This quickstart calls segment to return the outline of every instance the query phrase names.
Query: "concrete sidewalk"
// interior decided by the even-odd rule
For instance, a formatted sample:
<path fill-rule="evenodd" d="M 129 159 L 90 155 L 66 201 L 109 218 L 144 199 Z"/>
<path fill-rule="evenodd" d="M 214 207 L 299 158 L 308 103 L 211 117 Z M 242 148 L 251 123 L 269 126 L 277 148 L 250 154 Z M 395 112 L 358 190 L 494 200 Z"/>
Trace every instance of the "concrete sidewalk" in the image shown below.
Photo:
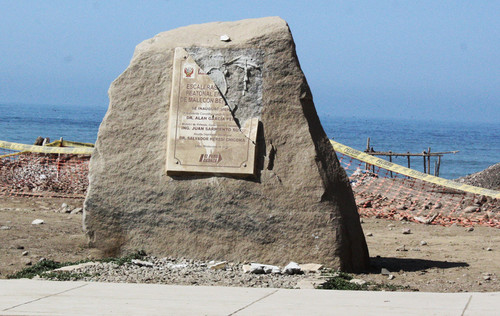
<path fill-rule="evenodd" d="M 132 284 L 42 281 L 38 280 L 0 280 L 0 315 L 350 315 L 500 315 L 500 293 L 451 293 L 387 292 L 309 290 L 190 286 L 146 284 Z"/>

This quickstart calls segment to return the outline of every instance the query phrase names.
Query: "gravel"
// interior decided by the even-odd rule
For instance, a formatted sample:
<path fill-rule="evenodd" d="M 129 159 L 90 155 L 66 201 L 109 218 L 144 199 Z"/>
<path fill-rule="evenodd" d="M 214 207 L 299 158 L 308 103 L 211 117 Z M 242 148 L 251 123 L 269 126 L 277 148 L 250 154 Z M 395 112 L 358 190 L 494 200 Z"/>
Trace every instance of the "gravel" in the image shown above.
<path fill-rule="evenodd" d="M 221 286 L 276 288 L 298 288 L 297 283 L 304 279 L 310 279 L 313 275 L 318 277 L 320 273 L 298 274 L 291 275 L 285 274 L 256 274 L 243 272 L 243 264 L 237 263 L 227 263 L 224 269 L 211 269 L 212 262 L 185 259 L 167 258 L 157 258 L 149 255 L 141 260 L 118 265 L 112 262 L 108 263 L 98 262 L 94 264 L 76 266 L 73 270 L 68 266 L 65 270 L 74 275 L 74 279 L 84 281 L 126 283 L 152 283 L 186 285 Z M 51 278 L 46 276 L 41 278 Z"/>
<path fill-rule="evenodd" d="M 500 190 L 500 163 L 496 163 L 498 164 L 493 165 L 482 171 L 460 178 L 456 180 L 458 182 L 481 187 L 494 190 Z"/>

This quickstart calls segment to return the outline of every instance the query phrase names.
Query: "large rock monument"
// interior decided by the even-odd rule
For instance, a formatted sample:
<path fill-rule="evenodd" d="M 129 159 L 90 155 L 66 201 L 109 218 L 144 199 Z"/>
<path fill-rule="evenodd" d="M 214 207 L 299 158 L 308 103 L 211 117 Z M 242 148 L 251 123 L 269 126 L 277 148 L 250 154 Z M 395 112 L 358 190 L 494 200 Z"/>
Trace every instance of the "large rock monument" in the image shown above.
<path fill-rule="evenodd" d="M 162 33 L 138 45 L 129 66 L 112 84 L 109 90 L 110 106 L 99 130 L 98 138 L 90 166 L 90 184 L 84 208 L 84 224 L 90 244 L 110 255 L 141 249 L 158 256 L 179 256 L 198 259 L 249 261 L 283 265 L 290 261 L 320 263 L 350 271 L 367 269 L 369 261 L 367 248 L 349 181 L 337 158 L 319 121 L 308 85 L 300 67 L 291 33 L 285 21 L 276 17 L 230 22 L 193 25 Z"/>

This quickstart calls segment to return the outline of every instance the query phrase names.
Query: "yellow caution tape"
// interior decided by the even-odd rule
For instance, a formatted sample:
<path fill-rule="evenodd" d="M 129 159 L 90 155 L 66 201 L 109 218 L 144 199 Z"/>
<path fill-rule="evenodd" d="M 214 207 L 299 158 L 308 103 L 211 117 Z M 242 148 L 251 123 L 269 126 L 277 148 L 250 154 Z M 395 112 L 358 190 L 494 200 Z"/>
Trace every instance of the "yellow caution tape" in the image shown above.
<path fill-rule="evenodd" d="M 4 155 L 0 155 L 0 158 L 4 158 L 11 157 L 18 155 L 19 155 L 23 152 L 15 152 L 17 153 L 13 153 Z"/>
<path fill-rule="evenodd" d="M 80 142 L 69 141 L 63 140 L 62 143 L 62 145 L 66 147 L 66 146 L 71 147 L 89 147 L 94 148 L 94 144 L 90 143 L 86 143 Z"/>
<path fill-rule="evenodd" d="M 56 147 L 94 147 L 94 144 L 90 143 L 77 142 L 71 141 L 61 140 L 58 140 L 45 144 L 45 146 Z"/>
<path fill-rule="evenodd" d="M 74 154 L 87 155 L 91 155 L 93 151 L 93 147 L 75 147 L 77 148 L 69 147 L 59 147 L 45 146 L 29 145 L 4 141 L 0 141 L 0 148 L 3 148 L 7 149 L 20 151 L 25 152 L 50 153 L 57 154 Z"/>
<path fill-rule="evenodd" d="M 427 174 L 408 168 L 402 166 L 377 157 L 372 156 L 337 142 L 330 140 L 330 141 L 333 146 L 334 150 L 341 153 L 374 166 L 380 167 L 403 175 L 439 185 L 449 188 L 458 190 L 487 196 L 495 198 L 500 198 L 500 192 L 498 191 L 473 186 L 456 182 Z"/>
<path fill-rule="evenodd" d="M 379 167 L 407 176 L 443 186 L 449 188 L 482 195 L 489 196 L 495 198 L 500 198 L 500 192 L 493 190 L 482 188 L 460 183 L 423 173 L 370 155 L 334 141 L 330 140 L 334 150 L 369 164 Z M 91 155 L 93 151 L 93 144 L 63 141 L 63 145 L 83 146 L 74 148 L 70 147 L 52 147 L 57 144 L 51 144 L 52 146 L 45 146 L 29 145 L 4 141 L 0 141 L 0 148 L 28 152 L 63 154 L 70 154 Z"/>

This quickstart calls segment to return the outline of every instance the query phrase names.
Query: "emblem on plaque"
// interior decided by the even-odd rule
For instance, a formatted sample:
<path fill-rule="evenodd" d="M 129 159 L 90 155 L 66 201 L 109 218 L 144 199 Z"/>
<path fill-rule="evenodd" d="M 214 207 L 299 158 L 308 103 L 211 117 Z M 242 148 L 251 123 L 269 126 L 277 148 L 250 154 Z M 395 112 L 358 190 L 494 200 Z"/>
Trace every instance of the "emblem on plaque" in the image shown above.
<path fill-rule="evenodd" d="M 185 78 L 192 78 L 192 76 L 194 73 L 194 68 L 190 66 L 186 66 L 185 68 L 184 66 L 184 72 Z"/>

